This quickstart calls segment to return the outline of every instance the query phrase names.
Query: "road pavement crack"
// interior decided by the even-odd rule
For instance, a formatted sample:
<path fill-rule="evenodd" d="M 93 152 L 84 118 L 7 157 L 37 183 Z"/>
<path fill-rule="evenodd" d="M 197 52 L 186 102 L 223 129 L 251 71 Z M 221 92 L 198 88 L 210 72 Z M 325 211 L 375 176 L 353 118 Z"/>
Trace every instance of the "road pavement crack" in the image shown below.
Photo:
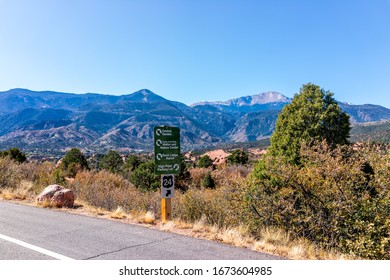
<path fill-rule="evenodd" d="M 108 255 L 119 252 L 129 249 L 139 247 L 145 246 L 162 242 L 169 240 L 174 238 L 175 237 L 170 237 L 161 240 L 148 242 L 148 243 L 139 244 L 122 248 L 117 250 L 112 251 L 103 253 L 90 257 L 83 259 L 84 260 L 90 260 L 98 258 L 102 256 Z"/>

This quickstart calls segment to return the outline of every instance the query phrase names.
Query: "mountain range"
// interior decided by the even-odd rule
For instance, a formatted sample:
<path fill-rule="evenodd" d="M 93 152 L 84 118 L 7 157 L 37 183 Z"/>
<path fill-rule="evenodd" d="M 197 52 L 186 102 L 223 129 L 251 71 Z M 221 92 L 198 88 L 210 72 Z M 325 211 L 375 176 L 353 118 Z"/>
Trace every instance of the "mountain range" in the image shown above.
<path fill-rule="evenodd" d="M 0 149 L 6 149 L 12 147 L 18 147 L 24 150 L 63 151 L 71 147 L 76 147 L 97 152 L 104 152 L 110 149 L 123 150 L 151 150 L 153 146 L 153 127 L 157 125 L 169 125 L 181 127 L 182 146 L 185 150 L 229 142 L 243 142 L 254 141 L 269 137 L 274 129 L 278 113 L 291 99 L 277 92 L 267 92 L 219 102 L 201 102 L 188 106 L 180 102 L 168 100 L 146 89 L 141 90 L 130 94 L 118 96 L 91 93 L 83 94 L 77 94 L 48 91 L 33 91 L 25 89 L 13 89 L 8 91 L 0 92 Z M 351 120 L 353 124 L 390 120 L 390 109 L 377 105 L 352 105 L 345 103 L 339 103 L 340 107 L 351 116 Z"/>

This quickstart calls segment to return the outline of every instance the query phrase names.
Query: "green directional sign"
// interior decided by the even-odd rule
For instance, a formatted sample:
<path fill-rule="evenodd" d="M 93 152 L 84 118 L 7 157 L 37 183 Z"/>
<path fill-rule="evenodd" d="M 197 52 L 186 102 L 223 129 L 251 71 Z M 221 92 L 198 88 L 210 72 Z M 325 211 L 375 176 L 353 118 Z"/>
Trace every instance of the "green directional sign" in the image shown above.
<path fill-rule="evenodd" d="M 154 142 L 155 164 L 155 174 L 178 174 L 180 171 L 181 160 L 180 157 L 180 129 L 177 127 L 162 126 L 158 126 L 154 128 Z"/>

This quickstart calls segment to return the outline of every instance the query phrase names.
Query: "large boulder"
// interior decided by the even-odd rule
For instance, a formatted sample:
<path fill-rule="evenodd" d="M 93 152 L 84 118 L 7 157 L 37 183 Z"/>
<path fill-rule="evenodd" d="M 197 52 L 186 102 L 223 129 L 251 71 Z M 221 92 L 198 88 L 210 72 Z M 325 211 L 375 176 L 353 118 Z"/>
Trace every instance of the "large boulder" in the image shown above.
<path fill-rule="evenodd" d="M 61 186 L 56 184 L 52 185 L 50 185 L 45 188 L 42 192 L 42 193 L 38 195 L 37 200 L 39 202 L 50 201 L 52 197 L 53 197 L 56 192 L 65 189 Z"/>
<path fill-rule="evenodd" d="M 59 185 L 50 185 L 44 189 L 41 194 L 37 196 L 37 201 L 39 204 L 45 201 L 50 202 L 53 206 L 60 207 L 73 207 L 75 198 L 73 191 L 69 189 L 65 189 L 65 188 Z"/>
<path fill-rule="evenodd" d="M 62 189 L 64 190 L 60 190 L 54 193 L 53 197 L 51 199 L 51 203 L 56 206 L 59 207 L 73 207 L 75 198 L 73 191 L 69 189 Z"/>

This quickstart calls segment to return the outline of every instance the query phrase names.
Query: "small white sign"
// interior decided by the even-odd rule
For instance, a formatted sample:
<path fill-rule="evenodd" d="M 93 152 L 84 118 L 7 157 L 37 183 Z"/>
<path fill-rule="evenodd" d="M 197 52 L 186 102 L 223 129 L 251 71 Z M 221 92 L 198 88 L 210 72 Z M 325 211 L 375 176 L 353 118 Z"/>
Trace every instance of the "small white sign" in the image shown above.
<path fill-rule="evenodd" d="M 165 175 L 161 175 L 161 197 L 164 198 L 170 198 L 174 197 L 175 176 L 172 174 L 163 174 Z"/>

